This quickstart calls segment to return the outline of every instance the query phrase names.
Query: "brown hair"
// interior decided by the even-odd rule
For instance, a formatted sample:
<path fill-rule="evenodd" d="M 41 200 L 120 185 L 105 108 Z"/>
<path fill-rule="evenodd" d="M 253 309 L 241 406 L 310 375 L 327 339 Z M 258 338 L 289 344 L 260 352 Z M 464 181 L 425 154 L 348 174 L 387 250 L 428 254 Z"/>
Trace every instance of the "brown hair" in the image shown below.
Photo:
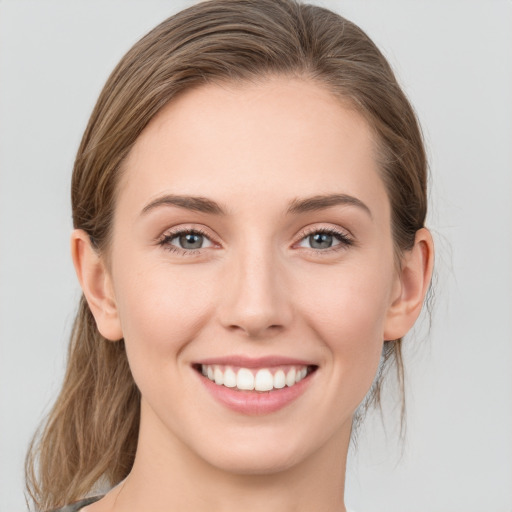
<path fill-rule="evenodd" d="M 316 81 L 353 106 L 365 117 L 377 136 L 378 158 L 392 207 L 392 227 L 397 255 L 413 246 L 416 231 L 423 227 L 426 213 L 426 159 L 420 130 L 414 113 L 385 58 L 363 31 L 349 21 L 325 9 L 288 0 L 211 0 L 191 7 L 166 20 L 139 41 L 124 57 L 110 76 L 96 104 L 77 153 L 72 180 L 72 205 L 74 226 L 87 232 L 98 251 L 104 254 L 108 247 L 117 187 L 124 160 L 140 134 L 155 115 L 181 91 L 207 83 L 229 81 L 256 81 L 268 75 L 288 75 Z M 46 510 L 74 501 L 90 493 L 100 481 L 113 486 L 127 476 L 133 464 L 138 436 L 140 396 L 129 369 L 123 341 L 109 342 L 100 335 L 86 300 L 82 297 L 72 332 L 66 373 L 62 390 L 41 431 L 33 439 L 26 462 L 27 490 L 37 507 Z M 381 372 L 395 360 L 400 386 L 403 381 L 400 339 L 384 342 Z M 370 395 L 378 402 L 381 382 L 378 377 Z"/>

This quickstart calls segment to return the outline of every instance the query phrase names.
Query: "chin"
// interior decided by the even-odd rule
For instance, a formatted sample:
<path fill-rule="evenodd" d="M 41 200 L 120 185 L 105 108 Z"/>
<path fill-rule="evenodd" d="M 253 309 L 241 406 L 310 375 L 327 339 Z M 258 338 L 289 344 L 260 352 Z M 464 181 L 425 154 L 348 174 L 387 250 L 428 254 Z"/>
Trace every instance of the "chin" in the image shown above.
<path fill-rule="evenodd" d="M 322 450 L 322 445 L 320 436 L 305 432 L 301 435 L 296 430 L 295 435 L 290 435 L 289 431 L 277 433 L 275 428 L 259 429 L 237 435 L 233 434 L 224 436 L 221 443 L 211 442 L 202 447 L 197 447 L 196 453 L 212 466 L 226 472 L 241 475 L 267 475 L 286 471 L 299 465 L 314 454 Z"/>
<path fill-rule="evenodd" d="M 302 454 L 292 450 L 282 450 L 277 452 L 271 448 L 254 450 L 248 449 L 243 450 L 238 447 L 228 452 L 220 454 L 218 457 L 211 457 L 210 464 L 225 472 L 240 475 L 268 475 L 283 472 L 288 470 L 299 464 L 303 458 Z"/>

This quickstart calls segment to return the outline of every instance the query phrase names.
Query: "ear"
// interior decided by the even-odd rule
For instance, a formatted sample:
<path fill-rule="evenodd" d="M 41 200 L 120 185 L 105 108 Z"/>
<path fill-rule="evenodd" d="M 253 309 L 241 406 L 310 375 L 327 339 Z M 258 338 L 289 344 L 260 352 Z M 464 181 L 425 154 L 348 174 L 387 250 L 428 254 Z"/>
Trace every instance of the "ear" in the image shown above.
<path fill-rule="evenodd" d="M 433 268 L 434 252 L 432 236 L 425 227 L 417 231 L 413 247 L 403 255 L 401 268 L 397 277 L 397 284 L 387 316 L 384 332 L 384 340 L 394 340 L 402 337 L 412 328 L 420 313 L 430 282 Z"/>
<path fill-rule="evenodd" d="M 100 332 L 105 338 L 114 341 L 121 339 L 123 335 L 119 318 L 111 277 L 104 260 L 100 255 L 98 251 L 92 244 L 89 236 L 85 231 L 78 229 L 71 234 L 71 250 L 74 267 L 82 289 Z"/>

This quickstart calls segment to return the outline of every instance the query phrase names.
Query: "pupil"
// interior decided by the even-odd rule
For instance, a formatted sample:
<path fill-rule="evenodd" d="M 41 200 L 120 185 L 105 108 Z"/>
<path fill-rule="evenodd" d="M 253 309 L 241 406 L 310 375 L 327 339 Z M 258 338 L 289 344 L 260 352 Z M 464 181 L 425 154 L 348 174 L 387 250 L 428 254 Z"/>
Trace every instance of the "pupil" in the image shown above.
<path fill-rule="evenodd" d="M 179 241 L 182 248 L 189 249 L 194 249 L 201 248 L 203 241 L 203 236 L 198 234 L 188 233 L 179 237 Z"/>
<path fill-rule="evenodd" d="M 323 249 L 328 248 L 332 246 L 332 242 L 333 236 L 327 233 L 317 233 L 309 237 L 310 244 L 312 248 Z"/>

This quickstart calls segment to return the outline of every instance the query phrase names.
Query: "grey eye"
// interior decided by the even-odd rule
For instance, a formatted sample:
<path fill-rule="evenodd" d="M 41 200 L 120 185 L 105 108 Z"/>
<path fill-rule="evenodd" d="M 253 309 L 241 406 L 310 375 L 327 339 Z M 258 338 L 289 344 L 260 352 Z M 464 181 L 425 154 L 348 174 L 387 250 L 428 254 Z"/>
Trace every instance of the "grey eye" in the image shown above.
<path fill-rule="evenodd" d="M 159 244 L 171 250 L 186 252 L 215 246 L 208 236 L 199 231 L 191 229 L 185 229 L 181 230 L 178 230 L 163 237 Z"/>
<path fill-rule="evenodd" d="M 316 233 L 309 236 L 308 239 L 311 248 L 318 249 L 326 249 L 332 247 L 334 239 L 333 235 L 328 233 Z"/>
<path fill-rule="evenodd" d="M 345 235 L 336 231 L 328 231 L 320 230 L 305 236 L 299 243 L 299 247 L 317 250 L 326 250 L 340 245 L 347 246 L 352 245 L 352 241 Z"/>
<path fill-rule="evenodd" d="M 186 233 L 175 237 L 175 241 L 177 239 L 181 248 L 186 249 L 197 249 L 202 248 L 204 241 L 204 236 L 200 234 L 196 233 Z"/>

